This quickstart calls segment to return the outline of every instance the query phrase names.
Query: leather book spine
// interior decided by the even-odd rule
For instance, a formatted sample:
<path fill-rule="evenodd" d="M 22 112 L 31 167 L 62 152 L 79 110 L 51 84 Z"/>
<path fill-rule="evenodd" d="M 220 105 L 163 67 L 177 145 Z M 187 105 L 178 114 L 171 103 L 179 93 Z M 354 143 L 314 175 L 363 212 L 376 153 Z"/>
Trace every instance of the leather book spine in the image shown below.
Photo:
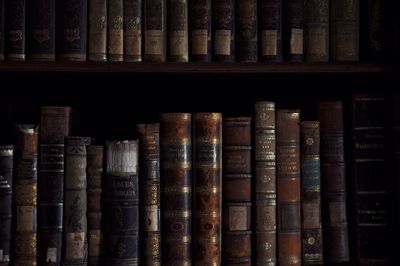
<path fill-rule="evenodd" d="M 257 24 L 257 0 L 238 0 L 235 4 L 235 58 L 237 62 L 257 62 L 258 58 L 258 47 Z"/>
<path fill-rule="evenodd" d="M 260 50 L 261 56 L 260 54 L 261 61 L 266 62 L 282 62 L 283 58 L 282 53 L 282 0 L 260 0 L 260 36 L 261 40 L 260 42 L 261 46 Z"/>
<path fill-rule="evenodd" d="M 140 194 L 141 203 L 140 214 L 140 220 L 141 232 L 140 241 L 142 249 L 141 250 L 141 263 L 146 266 L 157 266 L 161 265 L 161 228 L 160 189 L 160 128 L 159 124 L 141 124 L 136 126 L 139 134 L 139 144 Z"/>
<path fill-rule="evenodd" d="M 107 0 L 89 0 L 89 11 L 88 15 L 89 17 L 88 24 L 89 22 L 88 43 L 88 59 L 91 61 L 107 61 L 107 20 Z"/>
<path fill-rule="evenodd" d="M 286 57 L 286 61 L 295 62 L 300 62 L 304 61 L 304 0 L 285 0 L 284 3 L 284 15 L 285 19 L 284 24 L 284 52 Z"/>
<path fill-rule="evenodd" d="M 365 0 L 360 2 L 360 11 L 361 9 L 360 18 L 360 26 L 361 24 L 360 35 L 361 53 L 362 59 L 365 59 L 374 61 L 383 60 L 384 45 L 384 27 L 389 26 L 384 22 L 386 22 L 384 14 L 385 1 L 377 0 Z"/>
<path fill-rule="evenodd" d="M 138 185 L 138 141 L 123 140 L 125 141 L 113 141 L 106 144 L 107 149 L 106 154 L 107 168 L 106 187 L 108 188 L 107 193 L 107 214 L 108 222 L 107 226 L 108 230 L 108 242 L 109 260 L 107 265 L 114 266 L 125 265 L 134 266 L 138 265 L 139 246 L 138 239 L 139 216 L 138 205 L 139 196 Z"/>
<path fill-rule="evenodd" d="M 235 56 L 234 43 L 234 15 L 235 9 L 234 0 L 214 0 L 212 3 L 212 13 L 213 25 L 212 29 L 213 51 L 213 57 L 215 61 L 220 62 L 234 62 Z"/>
<path fill-rule="evenodd" d="M 5 0 L 0 0 L 0 61 L 4 60 L 4 48 L 5 30 L 5 3 L 4 5 Z"/>
<path fill-rule="evenodd" d="M 189 5 L 190 13 L 189 20 L 190 18 L 190 61 L 195 62 L 209 62 L 212 60 L 211 49 L 211 11 L 211 0 L 192 0 Z"/>
<path fill-rule="evenodd" d="M 329 60 L 329 0 L 305 0 L 305 44 L 305 54 L 307 62 L 328 62 Z"/>
<path fill-rule="evenodd" d="M 334 61 L 359 61 L 359 43 L 360 35 L 359 37 L 360 19 L 359 0 L 335 0 L 330 2 L 330 12 L 331 34 L 331 59 Z"/>
<path fill-rule="evenodd" d="M 276 253 L 277 249 L 276 232 L 276 144 L 276 133 L 275 106 L 275 102 L 257 102 L 255 105 L 255 175 L 256 182 L 255 187 L 255 217 L 256 221 L 255 225 L 256 235 L 256 265 L 259 266 L 265 265 L 270 266 L 275 266 L 277 263 Z"/>
<path fill-rule="evenodd" d="M 63 217 L 64 187 L 64 138 L 69 135 L 70 123 L 70 107 L 43 106 L 41 113 L 41 123 L 39 135 L 39 165 L 38 188 L 38 265 L 59 266 L 61 262 L 61 256 Z"/>
<path fill-rule="evenodd" d="M 108 60 L 111 62 L 122 62 L 124 58 L 124 27 L 123 29 L 124 23 L 124 0 L 113 0 L 108 2 L 108 29 L 107 34 L 108 34 L 107 38 L 108 46 L 107 44 L 108 52 Z"/>
<path fill-rule="evenodd" d="M 168 49 L 168 60 L 172 62 L 188 62 L 189 57 L 188 38 L 188 0 L 172 0 L 168 2 L 168 40 L 169 44 Z"/>
<path fill-rule="evenodd" d="M 222 113 L 194 113 L 193 133 L 194 149 L 194 203 L 194 241 L 196 253 L 194 255 L 194 265 L 221 265 L 221 229 L 222 197 L 221 193 L 222 183 Z"/>
<path fill-rule="evenodd" d="M 6 16 L 6 53 L 5 55 L 8 60 L 15 60 L 20 61 L 26 59 L 26 51 L 25 47 L 26 43 L 26 4 L 25 0 L 6 0 L 6 5 L 7 11 L 5 12 Z"/>
<path fill-rule="evenodd" d="M 103 146 L 97 145 L 89 145 L 87 148 L 87 213 L 88 239 L 88 266 L 98 266 L 102 265 L 102 261 L 104 258 L 104 235 L 103 230 L 105 229 L 103 226 L 103 186 Z"/>
<path fill-rule="evenodd" d="M 31 125 L 17 125 L 17 141 L 15 153 L 15 178 L 14 186 L 15 220 L 14 249 L 13 257 L 14 265 L 29 266 L 37 266 L 37 177 L 38 145 L 38 127 Z"/>
<path fill-rule="evenodd" d="M 278 257 L 279 265 L 293 265 L 300 266 L 302 262 L 301 257 L 301 214 L 300 197 L 301 193 L 300 180 L 300 139 L 299 120 L 300 110 L 277 110 L 276 117 L 276 139 L 277 143 L 276 155 L 277 169 L 276 173 L 278 210 L 277 209 L 278 232 Z"/>
<path fill-rule="evenodd" d="M 163 249 L 162 260 L 163 265 L 172 266 L 191 266 L 192 217 L 192 144 L 191 131 L 192 125 L 190 113 L 162 113 L 160 116 L 160 142 L 162 193 L 162 240 Z"/>
<path fill-rule="evenodd" d="M 323 265 L 323 244 L 321 220 L 321 197 L 320 174 L 320 130 L 318 121 L 305 121 L 300 124 L 301 142 L 301 168 L 302 212 L 302 259 L 304 265 Z"/>
<path fill-rule="evenodd" d="M 224 118 L 223 123 L 223 189 L 222 238 L 222 263 L 225 265 L 251 265 L 251 253 L 252 233 L 251 229 L 252 203 L 251 182 L 252 178 L 251 157 L 251 117 L 235 117 L 233 118 Z"/>
<path fill-rule="evenodd" d="M 324 248 L 324 260 L 328 263 L 342 263 L 349 262 L 350 258 L 349 245 L 349 236 L 347 219 L 346 188 L 345 161 L 344 139 L 343 106 L 342 102 L 320 102 L 318 108 L 318 114 L 320 123 L 321 157 L 321 163 L 322 213 Z"/>
<path fill-rule="evenodd" d="M 7 266 L 11 264 L 10 255 L 12 227 L 12 203 L 13 171 L 13 157 L 14 149 L 12 145 L 0 145 L 0 256 L 0 264 L 3 266 Z"/>
<path fill-rule="evenodd" d="M 142 0 L 124 0 L 124 61 L 129 62 L 142 62 Z"/>
<path fill-rule="evenodd" d="M 167 14 L 166 9 L 166 0 L 144 0 L 144 61 L 151 62 L 166 62 L 166 51 L 167 37 L 166 18 Z"/>

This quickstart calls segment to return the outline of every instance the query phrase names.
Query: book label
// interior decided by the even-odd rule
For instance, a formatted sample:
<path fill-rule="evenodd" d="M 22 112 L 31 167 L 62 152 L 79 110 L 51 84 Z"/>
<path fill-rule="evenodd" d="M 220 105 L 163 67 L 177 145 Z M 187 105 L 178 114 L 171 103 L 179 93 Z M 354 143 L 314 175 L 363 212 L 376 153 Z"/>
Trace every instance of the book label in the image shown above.
<path fill-rule="evenodd" d="M 163 31 L 161 30 L 146 30 L 145 33 L 145 52 L 146 54 L 155 55 L 161 55 L 163 52 Z"/>
<path fill-rule="evenodd" d="M 85 257 L 85 244 L 84 246 L 85 240 L 85 232 L 80 232 L 76 233 L 67 233 L 66 248 L 66 258 L 71 260 L 78 259 L 84 259 Z"/>
<path fill-rule="evenodd" d="M 245 206 L 231 206 L 233 207 L 229 207 L 229 230 L 234 231 L 238 231 L 247 230 L 247 216 L 248 218 L 247 211 L 247 207 Z"/>
<path fill-rule="evenodd" d="M 276 30 L 265 30 L 263 31 L 262 32 L 262 55 L 265 56 L 276 56 L 277 54 L 277 41 L 278 31 Z"/>
<path fill-rule="evenodd" d="M 207 55 L 208 51 L 208 30 L 206 29 L 198 29 L 192 31 L 192 54 L 197 55 Z"/>
<path fill-rule="evenodd" d="M 231 30 L 216 30 L 215 35 L 215 54 L 218 55 L 230 55 L 231 53 Z"/>
<path fill-rule="evenodd" d="M 144 213 L 144 220 L 145 222 L 143 230 L 152 232 L 157 231 L 159 230 L 159 226 L 158 222 L 160 219 L 160 214 L 157 205 L 152 206 L 146 207 L 145 206 Z"/>
<path fill-rule="evenodd" d="M 101 252 L 100 253 L 101 245 L 100 247 L 101 239 L 101 230 L 90 230 L 89 233 L 89 252 L 90 256 L 95 257 L 96 257 L 100 256 Z"/>
<path fill-rule="evenodd" d="M 47 251 L 46 258 L 46 262 L 55 263 L 57 263 L 57 248 L 48 248 Z"/>
<path fill-rule="evenodd" d="M 292 28 L 291 32 L 290 45 L 290 53 L 293 54 L 303 54 L 303 29 Z"/>
<path fill-rule="evenodd" d="M 36 229 L 36 207 L 34 206 L 17 206 L 17 226 L 16 230 L 19 232 L 26 231 L 35 231 Z"/>
<path fill-rule="evenodd" d="M 188 52 L 188 40 L 187 31 L 185 30 L 176 30 L 172 32 L 171 31 L 170 42 L 170 52 L 172 56 L 178 56 L 182 55 L 183 56 L 187 56 Z"/>
<path fill-rule="evenodd" d="M 125 43 L 127 44 L 125 48 L 125 53 L 126 55 L 135 56 L 141 56 L 141 47 L 142 39 L 141 30 L 139 29 L 130 29 L 125 31 Z"/>
<path fill-rule="evenodd" d="M 327 34 L 327 30 L 324 28 L 310 28 L 308 32 L 309 36 L 308 37 L 309 45 L 308 45 L 310 54 L 321 56 L 327 56 L 326 52 L 327 50 L 327 37 L 326 39 Z"/>

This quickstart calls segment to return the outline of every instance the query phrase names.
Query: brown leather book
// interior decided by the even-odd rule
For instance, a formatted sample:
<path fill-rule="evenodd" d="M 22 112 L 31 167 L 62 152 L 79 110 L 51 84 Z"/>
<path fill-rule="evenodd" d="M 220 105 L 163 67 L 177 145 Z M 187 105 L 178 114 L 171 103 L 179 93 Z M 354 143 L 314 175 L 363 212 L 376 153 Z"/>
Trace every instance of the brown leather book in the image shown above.
<path fill-rule="evenodd" d="M 252 178 L 251 157 L 251 117 L 234 117 L 232 118 L 224 118 L 223 123 L 223 188 L 222 239 L 222 261 L 223 265 L 251 265 L 251 257 L 252 253 L 251 249 L 252 237 L 251 225 L 252 207 L 252 186 L 251 182 Z"/>
<path fill-rule="evenodd" d="M 211 0 L 192 0 L 189 6 L 190 14 L 189 18 L 190 20 L 190 61 L 195 62 L 210 62 L 212 58 L 211 55 L 211 15 Z"/>
<path fill-rule="evenodd" d="M 4 44 L 5 26 L 5 3 L 4 5 L 5 0 L 0 0 L 0 61 L 4 60 Z"/>
<path fill-rule="evenodd" d="M 234 14 L 235 10 L 234 5 L 234 0 L 214 0 L 212 3 L 212 12 L 213 24 L 212 28 L 213 36 L 212 34 L 213 46 L 213 57 L 215 61 L 222 62 L 234 62 L 235 57 L 234 44 Z"/>
<path fill-rule="evenodd" d="M 167 9 L 166 4 L 166 0 L 144 0 L 143 4 L 144 6 L 143 10 L 144 12 L 144 61 L 151 62 L 165 62 L 167 57 L 166 52 L 167 35 L 166 20 Z"/>
<path fill-rule="evenodd" d="M 239 62 L 257 62 L 258 56 L 258 47 L 257 24 L 257 0 L 238 0 L 235 4 L 235 60 Z"/>
<path fill-rule="evenodd" d="M 191 131 L 192 125 L 190 113 L 162 113 L 160 116 L 160 139 L 162 198 L 162 247 L 163 251 L 162 258 L 162 264 L 169 266 L 191 266 L 192 218 L 192 144 Z"/>
<path fill-rule="evenodd" d="M 277 194 L 278 208 L 277 212 L 278 228 L 278 257 L 279 265 L 293 265 L 300 266 L 302 262 L 301 257 L 301 215 L 300 196 L 301 192 L 300 181 L 300 133 L 299 122 L 300 110 L 277 110 L 276 117 L 276 135 L 277 147 L 276 151 L 277 173 Z"/>
<path fill-rule="evenodd" d="M 284 24 L 284 55 L 287 61 L 295 62 L 299 62 L 304 61 L 304 0 L 284 0 L 283 3 L 283 15 L 285 19 Z"/>
<path fill-rule="evenodd" d="M 188 37 L 188 0 L 170 0 L 168 3 L 168 40 L 169 44 L 168 51 L 168 60 L 172 62 L 188 62 L 189 58 Z"/>
<path fill-rule="evenodd" d="M 124 0 L 124 61 L 129 62 L 142 62 L 142 0 Z"/>
<path fill-rule="evenodd" d="M 261 60 L 267 62 L 281 62 L 283 58 L 282 57 L 282 0 L 261 0 L 260 3 L 260 37 L 261 35 L 260 45 L 261 45 L 259 53 L 261 54 Z"/>
<path fill-rule="evenodd" d="M 25 47 L 26 43 L 26 0 L 6 0 L 6 13 L 6 33 L 5 37 L 6 43 L 6 59 L 11 60 L 22 61 L 26 59 L 26 51 Z"/>
<path fill-rule="evenodd" d="M 124 55 L 124 0 L 112 0 L 108 2 L 108 29 L 107 33 L 108 33 L 107 39 L 108 55 L 108 60 L 112 62 L 122 62 Z"/>
<path fill-rule="evenodd" d="M 194 119 L 193 130 L 194 152 L 194 227 L 193 238 L 196 252 L 194 254 L 194 265 L 220 265 L 221 261 L 221 207 L 222 203 L 221 199 L 222 177 L 222 113 L 194 113 Z"/>
<path fill-rule="evenodd" d="M 107 61 L 107 0 L 89 0 L 89 15 L 88 25 L 89 23 L 88 36 L 89 41 L 88 48 L 88 56 L 89 60 L 94 61 Z"/>

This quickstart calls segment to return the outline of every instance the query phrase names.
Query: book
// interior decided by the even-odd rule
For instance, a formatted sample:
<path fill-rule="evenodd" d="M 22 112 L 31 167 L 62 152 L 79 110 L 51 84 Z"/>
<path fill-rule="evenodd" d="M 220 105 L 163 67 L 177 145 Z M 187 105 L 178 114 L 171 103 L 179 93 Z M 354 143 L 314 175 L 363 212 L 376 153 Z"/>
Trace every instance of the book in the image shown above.
<path fill-rule="evenodd" d="M 172 62 L 188 62 L 189 58 L 188 37 L 188 0 L 169 0 L 168 3 L 168 41 L 169 45 L 168 50 L 168 60 Z"/>
<path fill-rule="evenodd" d="M 385 7 L 389 8 L 389 6 L 385 6 L 386 2 L 379 0 L 369 0 L 365 1 L 360 1 L 360 26 L 361 24 L 360 33 L 361 55 L 363 59 L 379 61 L 383 59 L 385 35 L 384 27 L 388 27 L 388 19 L 385 20 L 383 11 Z"/>
<path fill-rule="evenodd" d="M 6 0 L 6 24 L 5 28 L 6 32 L 5 39 L 6 48 L 5 55 L 8 60 L 18 60 L 18 61 L 26 59 L 26 51 L 25 47 L 26 43 L 26 4 L 25 0 Z"/>
<path fill-rule="evenodd" d="M 211 0 L 192 0 L 189 6 L 190 12 L 189 18 L 190 20 L 190 61 L 195 62 L 210 62 L 212 58 L 211 49 L 212 44 L 211 39 L 212 35 L 211 28 L 212 24 L 211 17 L 212 16 L 211 9 Z"/>
<path fill-rule="evenodd" d="M 235 4 L 235 58 L 237 62 L 257 62 L 258 41 L 257 30 L 257 0 L 238 0 Z"/>
<path fill-rule="evenodd" d="M 282 0 L 260 0 L 260 14 L 259 12 L 260 19 L 260 43 L 261 47 L 259 52 L 261 61 L 266 62 L 282 62 L 283 58 L 282 51 Z"/>
<path fill-rule="evenodd" d="M 0 0 L 0 61 L 4 60 L 4 48 L 5 30 L 5 3 L 4 5 L 5 0 Z"/>
<path fill-rule="evenodd" d="M 124 58 L 124 0 L 113 0 L 108 2 L 108 24 L 107 36 L 108 60 L 112 62 L 122 62 Z"/>
<path fill-rule="evenodd" d="M 166 0 L 144 0 L 143 4 L 144 6 L 143 10 L 144 18 L 144 61 L 151 62 L 165 62 L 167 57 L 166 50 L 167 37 L 166 20 L 167 13 L 166 10 Z"/>
<path fill-rule="evenodd" d="M 235 5 L 233 0 L 214 0 L 212 3 L 212 24 L 213 56 L 214 60 L 218 62 L 234 62 L 235 56 L 234 43 L 235 45 L 234 38 L 235 36 L 234 31 L 235 21 L 234 19 Z"/>
<path fill-rule="evenodd" d="M 108 23 L 107 18 L 107 0 L 89 0 L 89 11 L 88 15 L 89 17 L 88 24 L 89 22 L 88 37 L 89 41 L 88 46 L 88 59 L 91 61 L 107 61 L 107 27 Z"/>
<path fill-rule="evenodd" d="M 129 62 L 142 62 L 142 0 L 124 0 L 124 61 Z"/>
<path fill-rule="evenodd" d="M 283 12 L 285 20 L 284 23 L 284 53 L 287 61 L 296 62 L 300 62 L 304 61 L 304 0 L 285 0 L 283 7 L 284 7 Z"/>

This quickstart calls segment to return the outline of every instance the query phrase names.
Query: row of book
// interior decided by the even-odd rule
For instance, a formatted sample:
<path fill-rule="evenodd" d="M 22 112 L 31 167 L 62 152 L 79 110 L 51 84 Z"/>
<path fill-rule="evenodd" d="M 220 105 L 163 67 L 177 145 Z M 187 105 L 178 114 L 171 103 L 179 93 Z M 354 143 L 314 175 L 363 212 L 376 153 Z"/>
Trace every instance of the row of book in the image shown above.
<path fill-rule="evenodd" d="M 0 0 L 0 57 L 12 60 L 23 60 L 27 59 L 52 61 L 56 59 L 83 61 L 137 62 L 141 61 L 156 62 L 208 62 L 212 61 L 227 62 L 258 62 L 305 61 L 316 62 L 341 61 L 358 61 L 360 56 L 360 34 L 365 57 L 378 57 L 382 55 L 383 31 L 383 7 L 387 7 L 378 0 L 251 0 L 168 0 L 69 0 L 39 0 L 35 1 L 17 0 Z M 362 27 L 360 31 L 360 12 Z"/>
<path fill-rule="evenodd" d="M 222 113 L 161 113 L 158 123 L 137 125 L 139 140 L 109 141 L 104 146 L 95 144 L 90 137 L 69 136 L 71 108 L 59 106 L 42 106 L 40 126 L 17 125 L 16 144 L 0 146 L 0 265 L 73 265 L 245 265 L 305 265 L 348 262 L 350 258 L 349 231 L 347 216 L 349 208 L 346 193 L 346 175 L 345 166 L 348 162 L 353 169 L 354 189 L 351 193 L 354 205 L 357 258 L 361 265 L 383 265 L 391 263 L 390 243 L 392 220 L 389 164 L 385 155 L 389 142 L 385 132 L 385 100 L 379 97 L 355 96 L 352 103 L 352 140 L 348 144 L 353 151 L 351 161 L 345 159 L 343 102 L 321 102 L 318 106 L 319 121 L 300 121 L 300 110 L 276 109 L 274 102 L 256 102 L 254 117 L 222 117 Z"/>

